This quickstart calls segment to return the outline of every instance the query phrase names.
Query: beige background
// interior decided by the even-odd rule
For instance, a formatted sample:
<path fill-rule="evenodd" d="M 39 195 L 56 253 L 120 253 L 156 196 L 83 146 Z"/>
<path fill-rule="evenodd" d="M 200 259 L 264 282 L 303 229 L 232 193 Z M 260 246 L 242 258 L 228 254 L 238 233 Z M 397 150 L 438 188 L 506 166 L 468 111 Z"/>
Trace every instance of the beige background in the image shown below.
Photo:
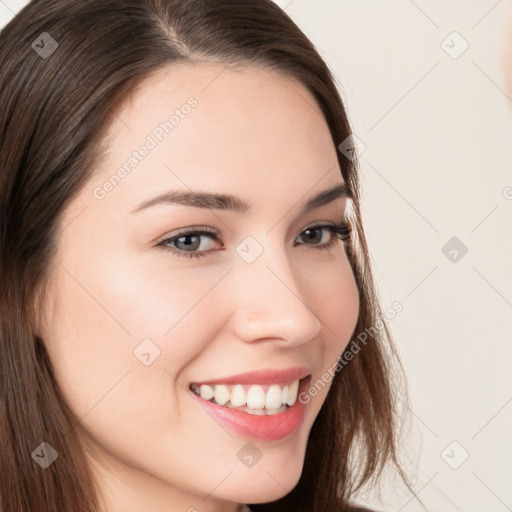
<path fill-rule="evenodd" d="M 414 489 L 430 511 L 500 512 L 512 509 L 512 435 L 512 319 L 512 175 L 511 171 L 512 99 L 506 95 L 503 62 L 508 21 L 512 18 L 512 0 L 446 1 L 409 0 L 377 1 L 359 0 L 276 0 L 312 39 L 337 76 L 355 131 L 366 149 L 360 154 L 364 194 L 364 209 L 367 233 L 384 309 L 399 300 L 404 309 L 390 324 L 407 372 L 411 397 L 411 422 L 403 444 L 405 460 L 414 476 Z M 410 512 L 423 510 L 397 481 L 385 480 L 380 503 L 373 492 L 362 495 L 360 500 L 381 510 Z M 6 23 L 27 1 L 0 0 L 0 26 Z M 455 236 L 459 240 L 443 252 L 442 247 Z M 462 256 L 461 243 L 468 249 Z"/>

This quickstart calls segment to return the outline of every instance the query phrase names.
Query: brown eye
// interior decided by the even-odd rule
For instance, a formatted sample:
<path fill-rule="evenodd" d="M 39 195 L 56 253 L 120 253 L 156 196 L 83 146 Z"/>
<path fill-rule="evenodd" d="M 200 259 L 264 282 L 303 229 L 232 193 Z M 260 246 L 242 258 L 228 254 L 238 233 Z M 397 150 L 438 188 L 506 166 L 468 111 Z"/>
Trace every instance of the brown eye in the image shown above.
<path fill-rule="evenodd" d="M 322 240 L 322 230 L 328 230 L 331 234 L 330 242 L 323 244 L 312 243 L 314 244 L 307 243 L 307 245 L 319 245 L 318 249 L 331 247 L 336 241 L 341 240 L 345 242 L 350 238 L 350 230 L 347 225 L 348 224 L 343 223 L 339 225 L 323 225 L 310 227 L 303 231 L 301 235 L 304 240 L 308 240 L 314 242 L 318 242 Z"/>

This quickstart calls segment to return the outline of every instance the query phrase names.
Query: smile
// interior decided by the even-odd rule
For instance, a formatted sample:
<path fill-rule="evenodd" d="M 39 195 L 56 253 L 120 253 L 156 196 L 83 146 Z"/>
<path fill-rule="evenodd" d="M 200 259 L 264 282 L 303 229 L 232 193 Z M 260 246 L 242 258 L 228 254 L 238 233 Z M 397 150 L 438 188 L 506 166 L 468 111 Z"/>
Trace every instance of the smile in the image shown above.
<path fill-rule="evenodd" d="M 303 422 L 306 406 L 296 397 L 302 392 L 307 392 L 311 379 L 311 373 L 305 377 L 272 384 L 260 384 L 212 383 L 190 384 L 191 395 L 202 405 L 202 407 L 227 428 L 244 437 L 266 441 L 281 441 L 293 435 L 299 428 Z"/>
<path fill-rule="evenodd" d="M 243 384 L 216 384 L 212 385 L 204 384 L 200 385 L 196 384 L 191 384 L 191 389 L 194 393 L 202 398 L 218 405 L 243 411 L 249 414 L 258 415 L 271 415 L 278 414 L 285 411 L 289 406 L 293 406 L 297 399 L 300 379 L 296 379 L 285 385 L 281 384 L 265 385 L 255 384 L 251 385 Z"/>

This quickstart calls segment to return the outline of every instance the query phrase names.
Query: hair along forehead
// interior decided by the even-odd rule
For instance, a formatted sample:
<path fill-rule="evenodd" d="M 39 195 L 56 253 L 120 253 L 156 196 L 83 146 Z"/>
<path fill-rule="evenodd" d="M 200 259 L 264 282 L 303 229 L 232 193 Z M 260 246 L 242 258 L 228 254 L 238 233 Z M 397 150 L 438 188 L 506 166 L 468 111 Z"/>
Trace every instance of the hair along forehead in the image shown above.
<path fill-rule="evenodd" d="M 291 73 L 279 68 L 277 64 L 262 60 L 254 60 L 229 61 L 212 58 L 204 59 L 196 59 L 187 57 L 187 59 L 163 64 L 150 72 L 146 77 L 130 88 L 118 102 L 115 108 L 111 112 L 113 118 L 120 118 L 121 112 L 131 111 L 137 102 L 153 98 L 157 93 L 181 93 L 186 96 L 183 89 L 193 84 L 202 94 L 221 74 L 225 75 L 231 73 L 235 75 L 260 74 L 262 83 L 266 83 L 269 77 L 284 83 L 302 97 L 303 100 L 316 103 L 317 108 L 321 108 L 312 90 L 306 84 Z M 303 95 L 309 96 L 306 100 Z M 263 98 L 266 93 L 262 93 Z"/>

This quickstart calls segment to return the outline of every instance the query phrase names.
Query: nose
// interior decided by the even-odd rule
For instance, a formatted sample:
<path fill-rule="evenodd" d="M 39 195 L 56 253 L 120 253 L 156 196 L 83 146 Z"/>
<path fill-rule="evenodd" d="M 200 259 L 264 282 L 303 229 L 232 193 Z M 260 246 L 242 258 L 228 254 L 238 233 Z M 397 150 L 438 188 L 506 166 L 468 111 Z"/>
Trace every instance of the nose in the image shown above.
<path fill-rule="evenodd" d="M 236 266 L 230 274 L 226 300 L 230 301 L 229 307 L 233 310 L 229 323 L 235 337 L 245 342 L 271 340 L 287 345 L 299 345 L 314 339 L 319 333 L 323 324 L 313 306 L 321 312 L 321 304 L 308 304 L 308 298 L 321 296 L 321 291 L 313 290 L 314 282 L 314 274 L 303 272 L 304 278 L 295 276 L 287 258 L 282 253 L 279 257 L 270 255 L 269 251 L 265 251 L 254 263 L 237 262 Z"/>

